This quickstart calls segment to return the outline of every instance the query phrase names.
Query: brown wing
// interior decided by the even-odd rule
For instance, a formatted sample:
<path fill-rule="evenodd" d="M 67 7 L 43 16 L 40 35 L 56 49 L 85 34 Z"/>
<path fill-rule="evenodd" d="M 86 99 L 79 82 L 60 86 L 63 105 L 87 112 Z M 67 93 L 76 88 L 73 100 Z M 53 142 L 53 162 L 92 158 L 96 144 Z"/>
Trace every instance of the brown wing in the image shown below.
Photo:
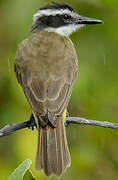
<path fill-rule="evenodd" d="M 50 54 L 48 57 L 41 56 L 41 54 L 39 50 L 32 58 L 32 62 L 31 60 L 24 61 L 26 57 L 28 60 L 29 55 L 28 50 L 26 51 L 28 47 L 28 43 L 24 42 L 26 43 L 21 44 L 17 52 L 15 64 L 15 70 L 17 77 L 18 81 L 21 85 L 28 100 L 34 112 L 39 116 L 45 116 L 47 113 L 49 116 L 49 118 L 52 123 L 52 124 L 56 124 L 56 122 L 55 115 L 60 115 L 64 110 L 68 104 L 71 95 L 73 83 L 76 78 L 77 74 L 77 58 L 74 47 L 70 40 L 65 43 L 69 43 L 70 46 L 71 44 L 71 51 L 67 46 L 67 52 L 64 56 L 62 52 L 62 56 L 59 59 L 56 63 L 52 61 L 52 63 L 48 62 L 48 66 L 47 67 L 47 62 L 43 64 L 41 63 L 46 61 L 45 58 L 50 58 Z M 35 62 L 36 59 L 40 59 L 36 62 L 36 65 Z M 24 58 L 23 54 L 26 54 Z M 53 60 L 56 57 L 52 57 Z M 66 56 L 66 60 L 64 61 L 65 57 Z M 56 47 L 57 51 L 59 50 Z M 71 60 L 70 58 L 72 58 L 72 62 Z M 23 63 L 19 63 L 19 61 L 21 62 Z M 70 53 L 70 57 L 69 54 L 66 54 Z M 60 60 L 62 58 L 63 58 L 61 61 Z M 37 48 L 36 46 L 35 49 Z M 22 59 L 21 61 L 19 60 Z"/>

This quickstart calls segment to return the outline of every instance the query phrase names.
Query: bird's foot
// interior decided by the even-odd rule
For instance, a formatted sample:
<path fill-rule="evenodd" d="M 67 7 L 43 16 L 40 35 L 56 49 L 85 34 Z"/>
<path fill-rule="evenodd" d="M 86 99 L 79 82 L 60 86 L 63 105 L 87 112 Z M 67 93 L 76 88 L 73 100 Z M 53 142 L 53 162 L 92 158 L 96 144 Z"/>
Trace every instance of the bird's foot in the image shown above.
<path fill-rule="evenodd" d="M 70 124 L 66 119 L 65 124 L 65 125 L 67 128 Z M 69 114 L 67 110 L 66 115 L 66 117 L 69 117 Z"/>
<path fill-rule="evenodd" d="M 71 124 L 67 121 L 65 123 L 66 128 L 67 127 Z"/>
<path fill-rule="evenodd" d="M 34 116 L 33 115 L 32 113 L 28 122 L 27 120 L 27 126 L 30 130 L 31 127 L 31 131 L 32 129 L 33 131 L 35 126 L 37 129 L 37 124 Z"/>
<path fill-rule="evenodd" d="M 66 111 L 66 117 L 69 117 L 69 113 L 70 112 Z"/>

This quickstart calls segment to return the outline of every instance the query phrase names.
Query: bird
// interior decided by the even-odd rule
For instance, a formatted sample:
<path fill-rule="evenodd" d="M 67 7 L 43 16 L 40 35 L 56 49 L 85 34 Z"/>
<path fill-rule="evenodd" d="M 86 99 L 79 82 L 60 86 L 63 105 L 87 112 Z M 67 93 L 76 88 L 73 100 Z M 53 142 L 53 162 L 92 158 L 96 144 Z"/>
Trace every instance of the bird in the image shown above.
<path fill-rule="evenodd" d="M 36 170 L 44 170 L 45 175 L 49 177 L 54 174 L 59 177 L 64 173 L 71 163 L 71 159 L 66 137 L 65 125 L 66 115 L 66 111 L 69 100 L 72 93 L 72 88 L 75 81 L 78 75 L 78 59 L 77 55 L 76 50 L 73 43 L 69 37 L 72 33 L 76 31 L 86 24 L 100 24 L 104 21 L 98 19 L 85 17 L 77 13 L 72 7 L 67 4 L 63 2 L 54 1 L 48 3 L 38 10 L 33 16 L 33 23 L 31 26 L 29 34 L 27 39 L 23 40 L 18 46 L 16 53 L 15 61 L 14 65 L 14 69 L 17 79 L 23 90 L 27 100 L 33 112 L 33 114 L 37 120 L 38 137 L 37 150 L 35 165 Z"/>

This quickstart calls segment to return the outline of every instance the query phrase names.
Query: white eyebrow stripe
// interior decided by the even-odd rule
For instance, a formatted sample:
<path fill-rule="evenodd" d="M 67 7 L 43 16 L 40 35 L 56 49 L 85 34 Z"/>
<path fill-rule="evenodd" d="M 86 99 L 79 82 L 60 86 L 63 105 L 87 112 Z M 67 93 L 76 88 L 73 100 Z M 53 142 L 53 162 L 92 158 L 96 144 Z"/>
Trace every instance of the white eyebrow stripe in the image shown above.
<path fill-rule="evenodd" d="M 58 10 L 52 9 L 54 10 L 50 9 L 45 9 L 47 10 L 40 10 L 36 13 L 34 14 L 33 19 L 34 22 L 40 17 L 44 15 L 46 16 L 50 16 L 50 15 L 54 16 L 58 14 L 60 15 L 67 14 L 71 15 L 71 16 L 76 18 L 77 17 L 77 13 L 75 12 L 70 11 L 67 9 L 62 9 Z"/>

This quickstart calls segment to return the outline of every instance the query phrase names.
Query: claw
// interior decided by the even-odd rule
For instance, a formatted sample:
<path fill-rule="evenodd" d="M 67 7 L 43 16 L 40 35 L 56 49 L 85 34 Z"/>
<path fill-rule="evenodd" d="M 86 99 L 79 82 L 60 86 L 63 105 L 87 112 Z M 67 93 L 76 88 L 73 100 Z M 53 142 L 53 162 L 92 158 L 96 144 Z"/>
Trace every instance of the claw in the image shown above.
<path fill-rule="evenodd" d="M 69 117 L 69 113 L 70 112 L 66 111 L 66 117 Z"/>
<path fill-rule="evenodd" d="M 27 123 L 27 126 L 30 130 L 30 127 L 33 131 L 35 126 L 37 128 L 36 120 L 35 119 L 32 113 L 29 120 Z"/>
<path fill-rule="evenodd" d="M 66 121 L 65 124 L 66 128 L 67 127 L 71 124 L 70 123 Z"/>

